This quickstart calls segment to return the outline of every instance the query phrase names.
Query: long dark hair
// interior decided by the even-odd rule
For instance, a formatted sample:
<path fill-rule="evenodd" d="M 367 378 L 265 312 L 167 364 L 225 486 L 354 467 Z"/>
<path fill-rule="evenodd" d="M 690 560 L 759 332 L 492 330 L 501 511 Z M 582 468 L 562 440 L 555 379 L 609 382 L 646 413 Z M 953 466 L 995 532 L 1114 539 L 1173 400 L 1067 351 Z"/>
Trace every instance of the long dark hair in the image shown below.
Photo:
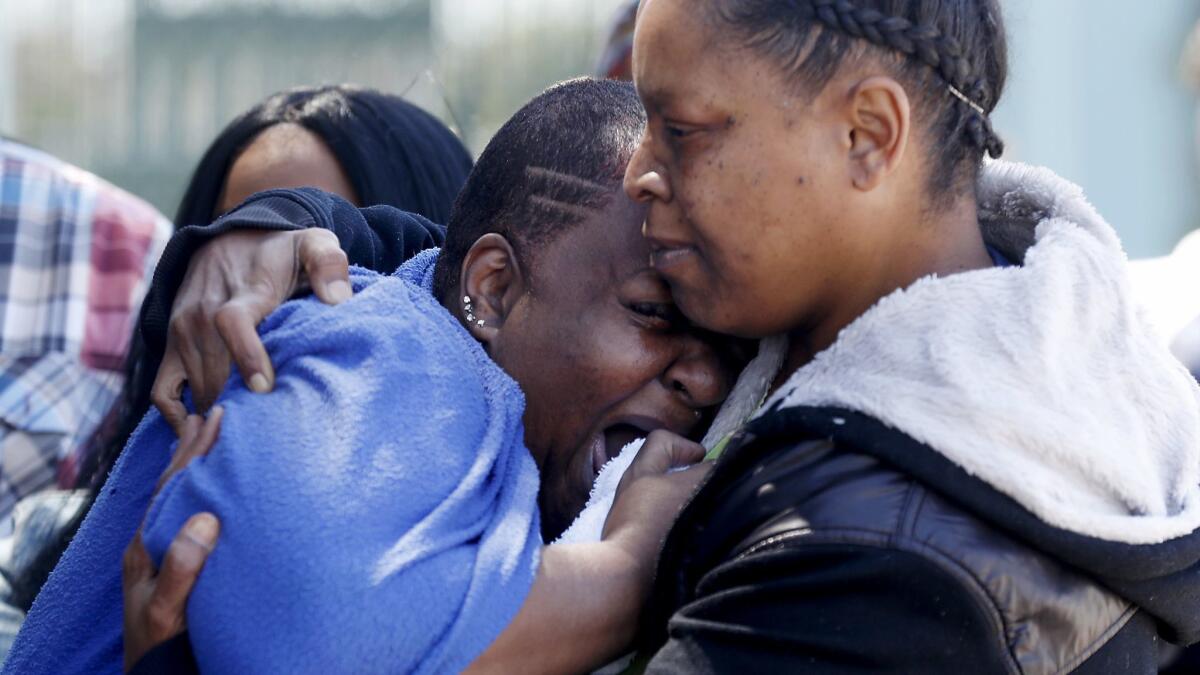
<path fill-rule="evenodd" d="M 297 88 L 277 93 L 233 120 L 216 138 L 198 164 L 175 216 L 176 227 L 211 223 L 230 168 L 242 151 L 264 130 L 279 123 L 299 124 L 320 137 L 334 153 L 364 206 L 384 204 L 399 207 L 444 224 L 449 219 L 450 207 L 472 166 L 471 156 L 456 136 L 431 114 L 397 96 L 348 85 Z"/>
<path fill-rule="evenodd" d="M 228 123 L 208 148 L 194 172 L 175 216 L 176 227 L 209 224 L 215 217 L 228 172 L 242 151 L 264 130 L 279 123 L 296 123 L 315 133 L 331 148 L 363 206 L 390 205 L 423 215 L 437 223 L 447 222 L 453 202 L 472 168 L 471 155 L 452 131 L 429 113 L 399 97 L 351 85 L 293 88 L 273 95 Z M 75 486 L 92 490 L 89 501 L 58 538 L 46 546 L 14 586 L 14 603 L 27 610 L 74 535 L 130 437 L 150 407 L 150 391 L 160 363 L 150 355 L 140 330 L 134 330 L 125 367 L 125 382 L 120 396 L 91 439 Z"/>

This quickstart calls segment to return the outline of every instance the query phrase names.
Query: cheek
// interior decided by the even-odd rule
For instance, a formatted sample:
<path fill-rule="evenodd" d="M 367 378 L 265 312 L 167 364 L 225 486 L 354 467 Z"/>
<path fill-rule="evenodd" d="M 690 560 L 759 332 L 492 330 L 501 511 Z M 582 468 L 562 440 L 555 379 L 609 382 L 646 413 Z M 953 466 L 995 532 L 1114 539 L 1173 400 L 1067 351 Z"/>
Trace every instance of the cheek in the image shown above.
<path fill-rule="evenodd" d="M 532 451 L 535 436 L 543 449 L 542 480 L 544 493 L 543 508 L 549 514 L 572 514 L 582 507 L 589 492 L 592 456 L 580 447 L 614 409 L 642 389 L 662 369 L 662 359 L 655 356 L 661 351 L 626 319 L 599 316 L 602 310 L 584 310 L 579 313 L 594 320 L 561 325 L 559 330 L 544 332 L 548 339 L 529 345 L 538 356 L 529 375 L 531 383 L 527 394 L 526 437 Z"/>
<path fill-rule="evenodd" d="M 521 339 L 505 342 L 506 353 L 512 353 L 513 368 L 505 367 L 521 385 L 527 400 L 525 420 L 528 446 L 536 452 L 558 454 L 557 462 L 561 465 L 575 459 L 571 455 L 608 410 L 633 393 L 652 375 L 653 361 L 637 330 L 626 319 L 615 317 L 603 307 L 575 307 L 573 311 L 544 311 L 542 316 L 530 316 L 529 324 L 538 328 L 522 332 Z"/>
<path fill-rule="evenodd" d="M 602 318 L 597 311 L 596 321 L 591 321 L 572 337 L 574 345 L 570 357 L 577 371 L 574 375 L 575 386 L 591 391 L 587 403 L 592 409 L 592 416 L 599 416 L 606 409 L 631 396 L 647 382 L 656 378 L 656 352 L 652 337 L 635 327 L 626 316 L 614 316 L 617 312 L 607 313 L 610 318 Z"/>
<path fill-rule="evenodd" d="M 813 202 L 815 186 L 811 178 L 800 177 L 796 165 L 764 151 L 758 158 L 735 162 L 728 156 L 689 168 L 682 176 L 685 188 L 678 193 L 680 209 L 693 230 L 702 254 L 693 276 L 677 279 L 671 288 L 682 311 L 695 322 L 715 331 L 749 337 L 761 337 L 786 327 L 781 316 L 791 314 L 812 274 L 819 275 L 823 248 L 820 233 L 830 228 L 816 217 L 820 205 Z"/>
<path fill-rule="evenodd" d="M 725 276 L 747 265 L 754 265 L 763 251 L 754 243 L 759 239 L 776 237 L 784 231 L 795 213 L 793 207 L 798 195 L 795 183 L 781 181 L 780 176 L 787 169 L 779 166 L 778 149 L 773 153 L 754 136 L 738 135 L 699 154 L 695 159 L 681 163 L 675 176 L 681 186 L 676 190 L 680 210 L 695 232 L 701 249 L 718 276 Z"/>

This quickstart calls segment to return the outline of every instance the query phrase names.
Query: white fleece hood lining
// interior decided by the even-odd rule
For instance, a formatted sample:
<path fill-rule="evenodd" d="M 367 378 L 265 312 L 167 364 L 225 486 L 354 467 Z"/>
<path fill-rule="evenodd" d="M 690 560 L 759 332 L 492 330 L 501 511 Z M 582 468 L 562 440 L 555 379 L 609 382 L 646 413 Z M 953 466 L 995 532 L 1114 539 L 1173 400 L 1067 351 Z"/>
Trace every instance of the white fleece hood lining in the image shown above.
<path fill-rule="evenodd" d="M 1012 498 L 1049 525 L 1107 541 L 1149 545 L 1185 535 L 1200 527 L 1200 388 L 1154 332 L 1133 300 L 1125 255 L 1114 231 L 1095 211 L 1077 187 L 1044 169 L 993 161 L 985 167 L 978 190 L 984 238 L 1022 266 L 979 270 L 943 277 L 928 277 L 885 297 L 841 332 L 835 343 L 795 373 L 764 406 L 837 406 L 865 413 L 935 449 L 953 463 Z"/>

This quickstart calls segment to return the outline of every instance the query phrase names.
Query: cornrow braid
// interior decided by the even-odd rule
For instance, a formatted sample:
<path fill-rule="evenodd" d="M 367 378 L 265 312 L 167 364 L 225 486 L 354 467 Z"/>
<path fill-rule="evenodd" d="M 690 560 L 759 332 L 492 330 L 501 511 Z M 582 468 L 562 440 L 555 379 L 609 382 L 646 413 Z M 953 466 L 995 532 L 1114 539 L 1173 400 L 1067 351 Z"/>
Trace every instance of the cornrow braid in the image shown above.
<path fill-rule="evenodd" d="M 637 144 L 645 124 L 644 111 L 631 84 L 582 78 L 554 85 L 525 105 L 499 130 L 482 153 L 453 208 L 447 230 L 447 238 L 434 272 L 434 294 L 444 301 L 456 296 L 461 266 L 470 247 L 484 234 L 497 232 L 509 240 L 523 266 L 536 257 L 538 249 L 563 232 L 583 222 L 620 193 L 624 169 Z"/>
<path fill-rule="evenodd" d="M 902 17 L 885 15 L 876 9 L 859 7 L 849 0 L 792 0 L 788 2 L 802 18 L 818 20 L 828 27 L 917 59 L 937 72 L 950 88 L 950 92 L 974 113 L 967 122 L 967 133 L 974 145 L 988 152 L 990 156 L 997 158 L 1003 153 L 1003 144 L 993 131 L 986 106 L 988 101 L 986 82 L 972 74 L 973 70 L 958 41 L 952 36 L 945 35 L 933 26 L 916 24 Z"/>
<path fill-rule="evenodd" d="M 860 8 L 848 0 L 789 0 L 788 4 L 801 18 L 820 21 L 827 26 L 856 38 L 865 39 L 877 45 L 897 51 L 918 59 L 938 72 L 947 83 L 961 89 L 971 74 L 971 65 L 963 55 L 959 44 L 953 37 L 944 35 L 934 27 L 917 25 L 901 16 L 888 16 L 873 8 Z"/>
<path fill-rule="evenodd" d="M 962 147 L 962 139 L 973 152 L 951 151 L 944 158 L 941 170 L 932 179 L 939 190 L 951 187 L 964 172 L 959 168 L 971 159 L 976 172 L 983 153 L 999 158 L 1005 146 L 992 127 L 990 114 L 998 100 L 1006 74 L 1004 32 L 995 0 L 709 0 L 719 22 L 744 36 L 747 46 L 774 58 L 808 84 L 823 87 L 843 61 L 855 54 L 846 38 L 863 41 L 892 54 L 902 55 L 909 65 L 902 69 L 914 91 L 923 91 L 942 113 L 931 124 L 952 147 Z"/>

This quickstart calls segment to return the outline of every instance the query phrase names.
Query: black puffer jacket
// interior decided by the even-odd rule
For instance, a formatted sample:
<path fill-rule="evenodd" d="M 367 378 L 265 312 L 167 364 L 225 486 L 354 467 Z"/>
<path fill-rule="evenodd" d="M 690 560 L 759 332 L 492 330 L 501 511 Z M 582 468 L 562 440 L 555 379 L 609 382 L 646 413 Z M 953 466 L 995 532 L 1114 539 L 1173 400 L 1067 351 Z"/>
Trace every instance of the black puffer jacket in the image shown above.
<path fill-rule="evenodd" d="M 937 452 L 868 417 L 836 408 L 793 408 L 765 415 L 737 437 L 696 499 L 687 508 L 668 540 L 646 625 L 662 629 L 645 634 L 642 651 L 654 654 L 648 672 L 961 673 L 1154 673 L 1157 668 L 1159 627 L 1174 639 L 1194 640 L 1200 623 L 1197 601 L 1200 539 L 1141 557 L 1160 557 L 1161 576 L 1149 580 L 1102 576 L 1123 547 L 1085 540 L 1040 523 L 1020 506 L 941 458 Z"/>

